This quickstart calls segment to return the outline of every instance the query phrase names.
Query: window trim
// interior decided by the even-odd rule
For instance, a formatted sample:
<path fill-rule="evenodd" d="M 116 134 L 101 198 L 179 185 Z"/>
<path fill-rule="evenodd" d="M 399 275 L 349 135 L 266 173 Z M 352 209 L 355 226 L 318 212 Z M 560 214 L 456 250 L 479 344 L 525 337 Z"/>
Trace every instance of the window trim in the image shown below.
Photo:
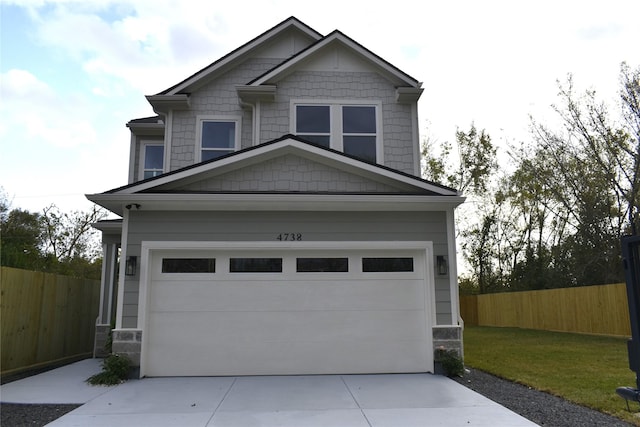
<path fill-rule="evenodd" d="M 149 146 L 163 146 L 163 165 L 161 170 L 159 170 L 161 174 L 165 172 L 166 158 L 166 151 L 164 142 L 159 140 L 141 140 L 139 150 L 139 155 L 138 180 L 144 180 L 145 171 L 148 171 L 145 168 L 145 164 L 146 148 Z M 148 170 L 158 171 L 158 169 L 150 169 Z"/>
<path fill-rule="evenodd" d="M 298 134 L 296 129 L 297 117 L 297 106 L 329 106 L 330 110 L 330 148 L 344 153 L 343 140 L 344 133 L 342 127 L 342 106 L 352 106 L 375 107 L 376 131 L 376 164 L 384 164 L 384 157 L 382 115 L 382 102 L 360 99 L 290 99 L 290 133 L 294 135 Z"/>
<path fill-rule="evenodd" d="M 195 145 L 196 149 L 194 158 L 196 163 L 202 162 L 202 153 L 203 149 L 202 144 L 202 130 L 204 122 L 223 122 L 227 123 L 232 122 L 235 124 L 235 137 L 234 146 L 231 152 L 239 151 L 241 146 L 241 139 L 242 117 L 238 115 L 196 115 L 196 138 Z"/>

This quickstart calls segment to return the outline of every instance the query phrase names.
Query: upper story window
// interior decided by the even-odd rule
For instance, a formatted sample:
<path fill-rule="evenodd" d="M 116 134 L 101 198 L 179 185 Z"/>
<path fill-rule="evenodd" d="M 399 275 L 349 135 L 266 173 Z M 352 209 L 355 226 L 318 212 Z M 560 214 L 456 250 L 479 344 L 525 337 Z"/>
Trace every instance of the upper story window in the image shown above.
<path fill-rule="evenodd" d="M 342 102 L 338 103 L 313 103 L 293 102 L 293 112 L 295 116 L 293 133 L 317 144 L 334 149 L 370 162 L 382 163 L 382 149 L 381 126 L 379 117 L 380 111 L 380 104 L 371 105 Z"/>
<path fill-rule="evenodd" d="M 240 118 L 236 117 L 198 116 L 198 123 L 197 142 L 199 147 L 200 161 L 205 161 L 217 158 L 238 150 L 240 143 L 239 135 L 240 131 Z"/>
<path fill-rule="evenodd" d="M 376 116 L 375 107 L 369 106 L 342 106 L 342 125 L 343 151 L 347 154 L 372 162 L 376 162 L 377 145 Z"/>
<path fill-rule="evenodd" d="M 296 134 L 303 137 L 307 140 L 329 148 L 330 146 L 331 130 L 330 107 L 325 105 L 300 105 L 296 107 Z"/>
<path fill-rule="evenodd" d="M 142 179 L 147 179 L 162 174 L 164 165 L 164 145 L 155 143 L 147 143 L 143 142 L 141 146 L 141 153 L 142 165 L 140 177 Z"/>

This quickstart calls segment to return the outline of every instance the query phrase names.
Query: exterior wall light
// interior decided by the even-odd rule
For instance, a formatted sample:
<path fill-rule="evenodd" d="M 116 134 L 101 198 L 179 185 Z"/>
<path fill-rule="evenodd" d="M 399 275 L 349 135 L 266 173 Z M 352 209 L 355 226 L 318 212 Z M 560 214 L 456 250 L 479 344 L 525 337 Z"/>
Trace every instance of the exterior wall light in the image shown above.
<path fill-rule="evenodd" d="M 447 256 L 442 255 L 438 255 L 437 257 L 436 255 L 436 267 L 437 275 L 442 276 L 444 276 L 448 274 L 448 267 L 449 269 Z"/>
<path fill-rule="evenodd" d="M 136 272 L 137 264 L 137 257 L 135 256 L 128 256 L 126 257 L 125 268 L 125 275 L 128 276 L 135 276 Z"/>

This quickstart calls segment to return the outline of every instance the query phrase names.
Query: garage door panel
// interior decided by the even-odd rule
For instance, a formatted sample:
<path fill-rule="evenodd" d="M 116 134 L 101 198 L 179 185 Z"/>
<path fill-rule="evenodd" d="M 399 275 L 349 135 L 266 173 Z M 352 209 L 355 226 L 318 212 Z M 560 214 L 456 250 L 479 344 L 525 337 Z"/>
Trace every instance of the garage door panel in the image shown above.
<path fill-rule="evenodd" d="M 196 376 L 211 375 L 215 376 L 236 375 L 278 375 L 383 373 L 424 372 L 430 369 L 425 362 L 430 358 L 425 343 L 396 341 L 390 342 L 378 341 L 376 342 L 352 342 L 328 348 L 325 343 L 303 342 L 292 342 L 273 347 L 267 343 L 241 343 L 233 347 L 197 347 L 172 354 L 164 353 L 158 355 L 148 367 L 147 372 L 149 376 Z M 190 361 L 187 363 L 176 363 L 176 360 Z M 203 356 L 194 359 L 193 353 Z"/>
<path fill-rule="evenodd" d="M 354 281 L 301 283 L 297 282 L 279 282 L 265 281 L 261 283 L 206 281 L 178 282 L 165 281 L 153 283 L 153 291 L 156 296 L 150 301 L 150 309 L 156 311 L 188 311 L 281 310 L 376 309 L 424 309 L 424 292 L 422 282 L 415 280 L 381 280 L 369 281 L 358 280 Z"/>
<path fill-rule="evenodd" d="M 314 341 L 332 342 L 336 341 L 390 339 L 409 340 L 426 335 L 426 326 L 422 312 L 415 310 L 406 311 L 322 311 L 300 312 L 188 312 L 156 313 L 154 327 L 150 334 L 150 343 L 166 342 L 170 346 L 177 341 L 206 340 L 231 341 L 230 345 L 238 341 L 263 342 Z M 173 336 L 173 340 L 163 340 L 162 337 L 168 334 Z"/>
<path fill-rule="evenodd" d="M 143 338 L 143 373 L 150 376 L 179 375 L 246 375 L 405 372 L 422 372 L 432 369 L 429 364 L 432 359 L 430 316 L 426 301 L 425 250 L 378 251 L 360 250 L 290 251 L 236 251 L 232 253 L 221 251 L 162 251 L 151 257 L 151 278 L 147 291 L 147 317 Z M 162 256 L 175 257 L 202 256 L 215 258 L 215 271 L 209 274 L 161 273 Z M 229 273 L 228 259 L 234 257 L 283 257 L 282 273 Z M 349 272 L 296 272 L 296 257 L 349 257 Z M 359 264 L 364 256 L 375 257 L 413 257 L 414 271 L 382 272 L 363 273 Z"/>
<path fill-rule="evenodd" d="M 297 325 L 277 331 L 272 330 L 291 318 L 274 312 L 269 316 L 243 316 L 239 313 L 235 316 L 222 316 L 215 325 L 209 325 L 210 313 L 201 313 L 201 327 L 194 331 L 192 321 L 180 322 L 173 316 L 169 315 L 157 325 L 156 330 L 177 330 L 170 345 L 152 345 L 148 348 L 154 355 L 148 369 L 148 375 L 249 375 L 272 374 L 395 372 L 426 371 L 427 349 L 425 340 L 416 340 L 417 333 L 399 335 L 390 329 L 390 324 L 406 324 L 406 316 L 386 316 L 387 321 L 367 322 L 366 316 L 347 314 L 336 318 L 335 313 L 318 313 L 303 323 L 299 321 Z M 161 337 L 150 335 L 151 342 L 162 342 Z M 339 327 L 347 321 L 353 328 Z M 308 331 L 314 329 L 319 329 L 317 335 Z M 363 329 L 364 324 L 369 324 L 369 329 Z M 167 368 L 178 369 L 171 373 Z M 229 331 L 234 328 L 235 334 Z"/>

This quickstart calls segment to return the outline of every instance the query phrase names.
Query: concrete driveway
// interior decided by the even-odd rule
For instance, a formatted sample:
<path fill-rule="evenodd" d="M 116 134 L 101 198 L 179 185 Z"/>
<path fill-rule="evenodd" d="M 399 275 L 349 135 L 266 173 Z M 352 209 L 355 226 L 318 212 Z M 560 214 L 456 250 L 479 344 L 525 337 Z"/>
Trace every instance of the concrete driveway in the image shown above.
<path fill-rule="evenodd" d="M 99 370 L 99 360 L 89 359 L 35 376 L 0 386 L 1 402 L 24 403 L 76 403 L 84 405 L 48 425 L 53 426 L 206 426 L 214 427 L 236 426 L 345 426 L 395 426 L 535 426 L 531 422 L 473 391 L 445 377 L 426 374 L 284 376 L 149 378 L 134 380 L 112 387 L 95 387 L 87 385 L 84 380 Z"/>

